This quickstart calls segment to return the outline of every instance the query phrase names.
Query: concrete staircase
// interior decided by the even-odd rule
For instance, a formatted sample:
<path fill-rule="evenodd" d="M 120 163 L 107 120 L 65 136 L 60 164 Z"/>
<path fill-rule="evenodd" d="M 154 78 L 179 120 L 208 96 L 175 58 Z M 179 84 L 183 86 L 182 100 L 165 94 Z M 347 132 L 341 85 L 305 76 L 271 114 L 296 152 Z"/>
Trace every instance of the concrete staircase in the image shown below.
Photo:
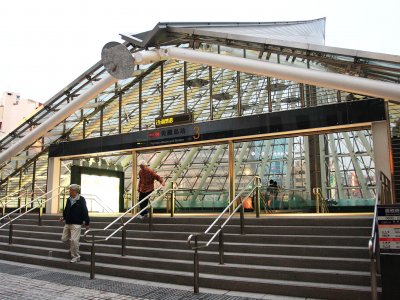
<path fill-rule="evenodd" d="M 200 292 L 202 287 L 260 293 L 323 299 L 370 299 L 370 280 L 367 244 L 371 229 L 372 217 L 364 216 L 265 216 L 258 219 L 246 215 L 245 235 L 240 235 L 239 219 L 234 219 L 228 227 L 224 236 L 225 242 L 225 265 L 218 265 L 218 243 L 213 244 L 205 250 L 200 252 Z M 96 244 L 96 273 L 131 278 L 193 286 L 193 251 L 189 249 L 186 241 L 189 234 L 204 231 L 214 219 L 209 217 L 178 217 L 172 218 L 155 216 L 153 229 L 150 233 L 147 221 L 138 221 L 128 226 L 126 256 L 121 256 L 121 234 L 107 242 Z M 14 237 L 12 246 L 8 244 L 8 227 L 0 231 L 0 259 L 88 272 L 89 278 L 90 262 L 90 245 L 82 241 L 81 248 L 82 262 L 75 264 L 69 263 L 68 248 L 60 241 L 62 226 L 58 221 L 59 216 L 45 214 L 42 226 L 37 226 L 37 215 L 28 215 L 14 225 Z M 115 218 L 92 217 L 91 228 L 103 228 Z"/>

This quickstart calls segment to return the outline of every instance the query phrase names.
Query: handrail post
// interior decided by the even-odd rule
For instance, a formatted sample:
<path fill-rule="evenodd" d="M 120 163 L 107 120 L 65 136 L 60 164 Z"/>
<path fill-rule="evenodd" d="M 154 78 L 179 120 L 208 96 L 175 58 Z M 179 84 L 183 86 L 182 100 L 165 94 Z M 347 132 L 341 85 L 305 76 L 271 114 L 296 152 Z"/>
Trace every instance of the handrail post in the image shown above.
<path fill-rule="evenodd" d="M 7 206 L 9 194 L 8 196 L 8 190 L 7 192 L 6 199 L 3 209 L 3 216 L 5 214 Z"/>
<path fill-rule="evenodd" d="M 126 230 L 125 226 L 122 230 L 122 244 L 121 255 L 124 256 L 125 256 L 126 252 Z"/>
<path fill-rule="evenodd" d="M 2 216 L 6 215 L 5 214 L 6 208 L 6 204 L 8 200 L 7 201 L 8 196 L 6 196 L 5 203 L 2 202 L 2 207 L 3 205 L 2 210 Z"/>
<path fill-rule="evenodd" d="M 376 239 L 375 243 L 376 243 L 375 247 L 376 251 L 376 258 L 375 256 L 376 262 L 376 269 L 378 274 L 381 274 L 381 268 L 380 257 L 380 253 L 379 236 L 379 230 L 376 230 Z"/>
<path fill-rule="evenodd" d="M 199 266 L 198 247 L 198 237 L 196 234 L 194 237 L 194 277 L 194 293 L 199 293 Z"/>
<path fill-rule="evenodd" d="M 91 258 L 90 275 L 90 279 L 95 279 L 95 235 L 93 231 L 92 236 L 91 254 Z"/>
<path fill-rule="evenodd" d="M 20 215 L 22 213 L 22 209 L 23 205 L 22 207 L 21 196 L 21 189 L 18 193 L 18 205 L 20 209 L 19 210 Z"/>
<path fill-rule="evenodd" d="M 243 235 L 244 233 L 244 209 L 242 199 L 240 205 L 241 205 L 240 210 L 240 234 Z"/>
<path fill-rule="evenodd" d="M 12 244 L 13 242 L 13 225 L 12 221 L 9 225 L 9 244 Z"/>
<path fill-rule="evenodd" d="M 224 263 L 224 239 L 223 232 L 221 227 L 220 225 L 219 240 L 219 264 L 223 265 Z"/>
<path fill-rule="evenodd" d="M 66 193 L 66 187 L 62 188 L 64 189 L 63 194 L 63 202 L 62 206 L 64 209 L 65 205 Z"/>
<path fill-rule="evenodd" d="M 171 198 L 170 201 L 171 201 L 170 206 L 170 216 L 173 217 L 174 217 L 175 205 L 176 189 L 176 182 L 172 182 Z"/>
<path fill-rule="evenodd" d="M 377 281 L 376 270 L 376 266 L 374 262 L 372 261 L 370 265 L 371 278 L 370 283 L 371 281 L 371 298 L 372 300 L 376 300 L 378 299 L 377 288 Z"/>
<path fill-rule="evenodd" d="M 27 205 L 28 201 L 27 202 L 28 196 L 28 190 L 26 190 L 25 197 L 25 211 L 26 213 L 28 209 Z"/>
<path fill-rule="evenodd" d="M 41 226 L 42 226 L 42 213 L 43 209 L 42 205 L 43 207 L 43 203 L 41 200 L 40 202 L 38 216 L 38 225 Z"/>
<path fill-rule="evenodd" d="M 148 211 L 149 209 L 149 231 L 152 231 L 152 226 L 153 212 L 153 208 L 150 202 L 148 203 L 150 203 L 149 206 Z"/>
<path fill-rule="evenodd" d="M 255 182 L 256 186 L 255 191 L 255 198 L 256 218 L 259 218 L 260 216 L 260 182 L 261 180 L 259 176 L 255 177 Z"/>

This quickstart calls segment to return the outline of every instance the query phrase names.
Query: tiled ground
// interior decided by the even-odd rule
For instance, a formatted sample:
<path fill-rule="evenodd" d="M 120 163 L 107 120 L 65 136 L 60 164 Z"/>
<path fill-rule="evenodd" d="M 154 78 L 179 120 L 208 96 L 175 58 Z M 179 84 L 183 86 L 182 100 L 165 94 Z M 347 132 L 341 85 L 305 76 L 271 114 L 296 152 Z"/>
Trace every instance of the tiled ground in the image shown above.
<path fill-rule="evenodd" d="M 214 293 L 202 292 L 198 294 L 194 294 L 190 288 L 176 288 L 172 285 L 169 285 L 130 280 L 124 280 L 117 278 L 102 278 L 91 280 L 86 276 L 69 271 L 64 272 L 56 269 L 47 268 L 3 261 L 0 261 L 0 299 L 60 299 L 64 300 L 75 299 L 115 299 L 119 300 L 128 299 L 161 299 L 165 300 L 196 299 L 226 300 L 265 299 L 278 299 L 266 297 L 268 295 L 236 295 L 232 292 L 226 291 L 217 291 Z M 282 299 L 285 297 L 278 297 Z"/>

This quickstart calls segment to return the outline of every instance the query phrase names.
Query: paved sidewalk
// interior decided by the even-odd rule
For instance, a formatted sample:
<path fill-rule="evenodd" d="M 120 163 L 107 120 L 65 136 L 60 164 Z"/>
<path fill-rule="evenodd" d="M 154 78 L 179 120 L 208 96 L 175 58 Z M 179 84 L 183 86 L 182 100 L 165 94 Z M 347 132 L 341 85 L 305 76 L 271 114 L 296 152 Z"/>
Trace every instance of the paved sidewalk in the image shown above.
<path fill-rule="evenodd" d="M 296 299 L 294 298 L 268 295 L 243 293 L 215 290 L 203 289 L 208 291 L 197 294 L 193 294 L 191 287 L 184 287 L 152 282 L 147 282 L 106 276 L 102 276 L 94 280 L 90 280 L 87 274 L 44 267 L 30 265 L 0 260 L 0 299 L 39 299 L 43 300 L 50 299 L 70 300 L 77 299 L 115 299 L 119 300 L 132 299 L 142 299 L 177 300 L 190 299 L 235 300 L 266 299 Z"/>

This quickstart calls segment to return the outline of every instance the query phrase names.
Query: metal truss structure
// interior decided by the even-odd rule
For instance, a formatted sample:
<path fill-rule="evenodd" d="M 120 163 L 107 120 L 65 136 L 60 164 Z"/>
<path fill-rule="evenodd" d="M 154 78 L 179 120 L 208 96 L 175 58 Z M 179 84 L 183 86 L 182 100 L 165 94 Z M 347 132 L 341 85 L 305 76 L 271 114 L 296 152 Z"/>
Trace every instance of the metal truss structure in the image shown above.
<path fill-rule="evenodd" d="M 46 191 L 49 146 L 54 143 L 86 139 L 89 143 L 91 138 L 154 128 L 154 118 L 188 112 L 194 113 L 194 122 L 207 121 L 316 106 L 346 101 L 363 101 L 369 95 L 356 95 L 343 91 L 276 78 L 266 77 L 182 61 L 170 60 L 138 67 L 132 78 L 120 80 L 55 126 L 30 145 L 7 161 L 1 163 L 0 197 L 16 194 L 15 206 L 22 201 L 22 191 L 28 191 L 31 198 Z M 372 135 L 369 128 L 357 131 L 324 133 L 319 135 L 283 136 L 275 139 L 246 141 L 235 144 L 235 162 L 236 188 L 240 189 L 255 175 L 261 176 L 263 186 L 267 186 L 270 180 L 275 180 L 280 188 L 281 197 L 290 200 L 289 208 L 308 207 L 313 196 L 310 190 L 317 186 L 321 188 L 323 196 L 344 206 L 350 205 L 365 206 L 371 205 L 375 192 L 375 168 L 373 156 Z M 210 33 L 205 24 L 163 24 L 157 25 L 153 31 L 138 42 L 138 36 L 124 36 L 131 53 L 146 48 L 173 46 L 188 47 L 196 50 L 260 60 L 266 60 L 272 63 L 363 77 L 379 81 L 398 83 L 400 76 L 400 59 L 395 56 L 333 48 L 318 45 L 313 48 L 299 42 L 260 39 L 237 35 L 222 34 L 224 28 L 242 30 L 266 26 L 267 24 L 240 25 L 220 24 L 221 35 Z M 222 144 L 152 151 L 138 152 L 139 159 L 145 159 L 167 180 L 175 182 L 184 191 L 177 195 L 182 207 L 215 208 L 225 206 L 228 200 L 228 144 Z M 0 141 L 0 149 L 5 150 L 67 105 L 104 77 L 105 71 L 100 61 L 46 102 L 42 109 Z M 61 181 L 63 185 L 69 184 L 71 165 L 75 164 L 125 171 L 125 190 L 128 194 L 132 189 L 132 152 L 114 153 L 100 153 L 63 159 Z M 388 102 L 392 133 L 398 129 L 399 107 L 396 102 Z M 302 23 L 287 22 L 287 25 L 314 25 L 325 20 L 314 20 Z"/>

